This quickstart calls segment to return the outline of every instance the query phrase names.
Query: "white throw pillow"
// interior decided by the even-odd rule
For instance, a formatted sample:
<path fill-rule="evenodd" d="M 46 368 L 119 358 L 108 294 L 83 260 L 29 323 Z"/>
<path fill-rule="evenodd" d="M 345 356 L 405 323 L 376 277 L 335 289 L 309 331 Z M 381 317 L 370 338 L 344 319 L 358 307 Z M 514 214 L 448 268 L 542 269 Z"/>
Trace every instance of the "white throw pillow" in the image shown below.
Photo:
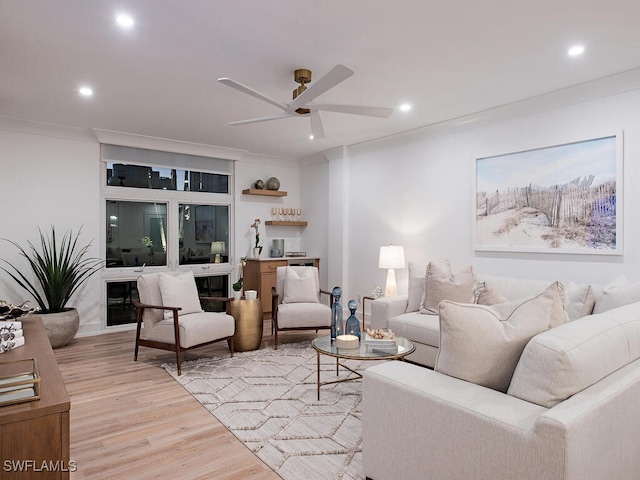
<path fill-rule="evenodd" d="M 556 289 L 551 288 L 535 296 L 524 300 L 491 306 L 458 303 L 447 301 L 440 303 L 439 313 L 440 321 L 440 345 L 435 364 L 435 370 L 444 374 L 500 391 L 506 392 L 521 354 L 527 343 L 532 337 L 549 328 L 554 302 L 558 301 L 558 293 Z"/>
<path fill-rule="evenodd" d="M 182 309 L 178 311 L 178 316 L 194 313 L 198 313 L 203 311 L 201 305 L 195 281 L 194 275 L 192 271 L 186 271 L 176 275 L 161 273 L 158 276 L 159 285 L 162 299 L 163 306 L 181 307 Z M 164 317 L 170 319 L 174 317 L 171 311 L 164 311 Z"/>
<path fill-rule="evenodd" d="M 569 321 L 573 321 L 579 318 L 592 314 L 596 300 L 595 294 L 590 284 L 576 284 L 572 281 L 566 285 L 568 298 L 567 312 Z"/>
<path fill-rule="evenodd" d="M 593 313 L 598 314 L 626 305 L 640 301 L 640 282 L 634 283 L 630 283 L 624 274 L 620 274 L 605 287 L 602 294 L 594 306 Z"/>
<path fill-rule="evenodd" d="M 426 272 L 426 268 L 415 262 L 408 262 L 408 304 L 406 310 L 407 313 L 414 312 L 419 310 L 420 305 L 424 291 L 424 287 Z"/>
<path fill-rule="evenodd" d="M 454 274 L 449 271 L 441 269 L 432 262 L 427 265 L 427 271 L 425 279 L 425 288 L 424 293 L 420 307 L 420 312 L 427 314 L 438 314 L 438 304 L 444 300 L 449 300 L 455 302 L 462 302 L 466 303 L 473 302 L 474 282 L 474 277 L 472 267 L 470 266 L 460 272 Z"/>
<path fill-rule="evenodd" d="M 284 294 L 282 303 L 319 303 L 318 294 L 318 288 L 316 284 L 315 273 L 314 268 L 308 268 L 296 269 L 292 267 L 285 267 Z"/>

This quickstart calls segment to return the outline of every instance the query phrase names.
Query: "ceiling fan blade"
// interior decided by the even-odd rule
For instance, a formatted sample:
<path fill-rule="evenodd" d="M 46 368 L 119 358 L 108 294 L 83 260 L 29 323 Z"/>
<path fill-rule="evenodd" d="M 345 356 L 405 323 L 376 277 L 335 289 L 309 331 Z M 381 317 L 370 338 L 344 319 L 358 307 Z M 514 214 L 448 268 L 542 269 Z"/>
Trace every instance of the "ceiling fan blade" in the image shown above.
<path fill-rule="evenodd" d="M 311 131 L 314 139 L 324 138 L 325 134 L 319 111 L 310 111 L 311 123 Z"/>
<path fill-rule="evenodd" d="M 295 98 L 288 106 L 294 110 L 306 104 L 335 86 L 348 78 L 355 73 L 346 66 L 339 64 L 318 80 L 314 82 L 302 93 Z"/>
<path fill-rule="evenodd" d="M 330 111 L 340 113 L 360 115 L 379 117 L 385 118 L 390 116 L 393 112 L 392 108 L 383 107 L 363 106 L 339 104 L 314 104 L 312 103 L 305 106 L 305 108 L 308 108 L 312 111 Z"/>
<path fill-rule="evenodd" d="M 294 110 L 296 109 L 290 109 L 287 105 L 277 101 L 245 85 L 233 80 L 229 78 L 219 78 L 218 82 L 222 84 L 230 87 L 259 99 L 277 107 L 290 114 L 295 113 Z"/>
<path fill-rule="evenodd" d="M 267 121 L 274 120 L 291 117 L 292 115 L 285 113 L 286 114 L 270 115 L 272 116 L 261 117 L 250 119 L 238 121 L 230 122 L 227 124 L 236 126 L 237 125 L 242 125 L 262 122 Z"/>

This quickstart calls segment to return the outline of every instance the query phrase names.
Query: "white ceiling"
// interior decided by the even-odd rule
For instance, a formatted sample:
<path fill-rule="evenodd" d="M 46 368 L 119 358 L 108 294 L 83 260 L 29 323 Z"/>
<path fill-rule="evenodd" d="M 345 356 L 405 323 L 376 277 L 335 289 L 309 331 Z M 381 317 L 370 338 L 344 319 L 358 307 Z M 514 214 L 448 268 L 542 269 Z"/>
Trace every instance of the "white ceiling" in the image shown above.
<path fill-rule="evenodd" d="M 303 2 L 288 0 L 0 0 L 0 115 L 78 127 L 97 128 L 247 150 L 255 153 L 300 158 L 341 145 L 348 145 L 457 118 L 640 67 L 640 1 L 632 0 L 441 1 L 409 0 L 323 0 Z M 226 122 L 280 113 L 277 108 L 217 83 L 217 77 L 230 77 L 286 104 L 292 97 L 294 68 L 310 68 L 316 80 L 339 62 L 354 70 L 356 74 L 317 99 L 325 103 L 345 103 L 394 107 L 409 101 L 415 108 L 406 114 L 397 110 L 387 119 L 323 112 L 326 139 L 309 141 L 309 118 L 292 118 L 241 126 L 228 126 Z M 138 23 L 131 31 L 123 31 L 113 22 L 116 12 L 128 11 Z M 584 43 L 587 52 L 580 58 L 569 58 L 565 51 L 575 43 Z M 96 93 L 90 100 L 79 96 L 76 89 L 83 84 L 91 85 Z"/>

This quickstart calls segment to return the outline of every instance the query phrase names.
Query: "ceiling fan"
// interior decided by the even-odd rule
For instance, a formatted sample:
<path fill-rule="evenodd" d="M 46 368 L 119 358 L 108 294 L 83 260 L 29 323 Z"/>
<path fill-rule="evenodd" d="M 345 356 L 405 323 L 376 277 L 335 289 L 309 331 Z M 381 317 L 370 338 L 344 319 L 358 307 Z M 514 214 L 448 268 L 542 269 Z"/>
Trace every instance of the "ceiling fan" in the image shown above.
<path fill-rule="evenodd" d="M 299 116 L 310 117 L 312 137 L 317 139 L 324 137 L 324 130 L 319 111 L 324 111 L 386 118 L 393 113 L 393 108 L 354 105 L 313 103 L 316 98 L 353 75 L 353 71 L 343 65 L 338 64 L 322 77 L 311 85 L 307 86 L 311 81 L 312 72 L 307 69 L 298 69 L 294 71 L 294 80 L 301 85 L 293 91 L 293 100 L 288 103 L 282 103 L 267 96 L 243 84 L 229 78 L 219 78 L 218 82 L 264 101 L 281 109 L 284 113 L 269 116 L 231 122 L 228 125 L 241 125 Z"/>

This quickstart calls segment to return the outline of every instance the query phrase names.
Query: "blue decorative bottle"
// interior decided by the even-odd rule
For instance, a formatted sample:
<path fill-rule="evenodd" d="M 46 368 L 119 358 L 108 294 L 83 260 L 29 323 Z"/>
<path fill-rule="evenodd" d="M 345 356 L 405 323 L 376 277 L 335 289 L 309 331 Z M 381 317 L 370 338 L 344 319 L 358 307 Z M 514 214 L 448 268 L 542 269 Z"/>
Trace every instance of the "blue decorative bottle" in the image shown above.
<path fill-rule="evenodd" d="M 337 286 L 333 288 L 332 292 L 334 299 L 332 307 L 331 326 L 331 340 L 335 341 L 336 337 L 344 333 L 343 318 L 342 306 L 340 302 L 340 298 L 342 294 L 341 288 Z"/>
<path fill-rule="evenodd" d="M 361 337 L 360 323 L 355 314 L 357 308 L 357 304 L 356 300 L 352 299 L 348 302 L 348 307 L 350 311 L 350 315 L 346 322 L 345 333 L 357 336 L 359 340 Z"/>

